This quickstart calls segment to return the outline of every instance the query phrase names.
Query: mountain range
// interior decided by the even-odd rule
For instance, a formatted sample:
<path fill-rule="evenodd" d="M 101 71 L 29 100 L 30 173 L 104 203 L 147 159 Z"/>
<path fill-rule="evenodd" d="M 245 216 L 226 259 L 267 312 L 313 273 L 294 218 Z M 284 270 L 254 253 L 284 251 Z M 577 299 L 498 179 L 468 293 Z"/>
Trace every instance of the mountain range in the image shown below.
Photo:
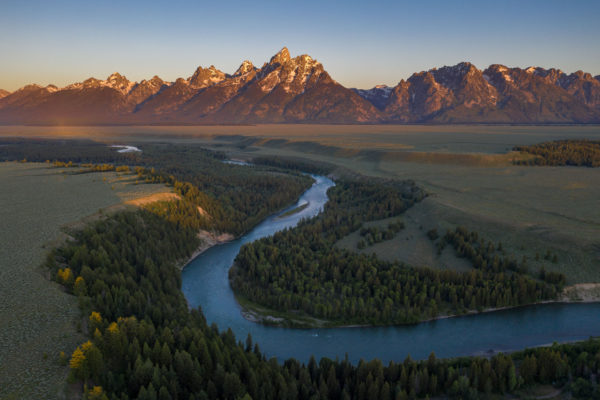
<path fill-rule="evenodd" d="M 523 69 L 494 64 L 482 71 L 469 62 L 416 73 L 392 87 L 380 85 L 368 90 L 346 88 L 335 81 L 318 61 L 306 54 L 292 58 L 285 47 L 260 68 L 245 60 L 233 74 L 224 73 L 213 66 L 206 68 L 199 67 L 190 77 L 168 82 L 156 76 L 149 80 L 132 82 L 116 72 L 103 81 L 93 78 L 64 87 L 28 85 L 12 93 L 0 89 L 0 124 L 94 125 L 107 124 L 237 124 L 270 123 L 532 123 L 600 123 L 600 77 L 579 71 L 567 74 L 557 69 L 534 67 Z"/>

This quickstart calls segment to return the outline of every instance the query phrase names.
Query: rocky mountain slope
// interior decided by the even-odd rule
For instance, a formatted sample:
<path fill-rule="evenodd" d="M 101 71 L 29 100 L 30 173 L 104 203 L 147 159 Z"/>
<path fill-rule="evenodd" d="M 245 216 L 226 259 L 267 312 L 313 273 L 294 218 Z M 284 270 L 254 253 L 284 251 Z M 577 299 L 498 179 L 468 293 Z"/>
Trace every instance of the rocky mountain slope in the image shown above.
<path fill-rule="evenodd" d="M 368 90 L 346 88 L 332 79 L 321 63 L 306 55 L 291 57 L 288 48 L 284 48 L 260 68 L 245 60 L 233 74 L 224 73 L 213 66 L 206 68 L 199 67 L 190 77 L 167 83 L 156 76 L 149 80 L 132 82 L 116 72 L 103 81 L 93 78 L 64 87 L 28 85 L 12 93 L 0 91 L 0 124 L 161 124 L 302 123 L 600 123 L 600 77 L 579 71 L 568 75 L 560 70 L 535 67 L 523 69 L 494 64 L 481 71 L 468 62 L 417 73 L 393 87 L 380 85 Z"/>

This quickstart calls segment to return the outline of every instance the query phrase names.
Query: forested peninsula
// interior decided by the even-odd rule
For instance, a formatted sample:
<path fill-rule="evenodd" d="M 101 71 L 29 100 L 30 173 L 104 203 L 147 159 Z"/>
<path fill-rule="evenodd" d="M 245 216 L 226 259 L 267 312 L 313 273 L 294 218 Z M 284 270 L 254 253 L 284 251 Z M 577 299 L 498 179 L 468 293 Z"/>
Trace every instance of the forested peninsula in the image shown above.
<path fill-rule="evenodd" d="M 416 268 L 397 262 L 386 262 L 377 258 L 375 254 L 361 254 L 336 247 L 336 241 L 357 230 L 372 235 L 368 229 L 362 228 L 364 222 L 399 216 L 415 202 L 419 201 L 425 194 L 411 182 L 369 181 L 339 181 L 328 193 L 330 199 L 321 215 L 301 223 L 296 227 L 246 245 L 242 248 L 230 273 L 230 282 L 235 292 L 247 300 L 280 312 L 293 312 L 328 321 L 328 325 L 377 325 L 410 324 L 444 315 L 456 315 L 493 308 L 511 307 L 556 299 L 566 280 L 562 274 L 547 273 L 542 277 L 529 275 L 525 265 L 503 252 L 500 246 L 460 227 L 436 240 L 439 250 L 448 245 L 453 246 L 458 256 L 467 258 L 474 266 L 470 271 L 436 270 L 422 267 Z M 377 240 L 384 240 L 382 233 L 375 233 Z M 394 229 L 388 234 L 401 227 L 396 223 Z"/>

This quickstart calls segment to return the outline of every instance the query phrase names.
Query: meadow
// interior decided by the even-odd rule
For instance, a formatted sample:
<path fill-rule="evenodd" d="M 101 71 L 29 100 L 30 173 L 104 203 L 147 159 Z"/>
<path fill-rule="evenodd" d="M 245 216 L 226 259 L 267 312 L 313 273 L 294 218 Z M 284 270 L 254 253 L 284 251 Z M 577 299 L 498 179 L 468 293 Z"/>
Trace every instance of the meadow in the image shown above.
<path fill-rule="evenodd" d="M 399 151 L 489 154 L 502 154 L 511 150 L 513 146 L 534 144 L 542 141 L 575 138 L 600 139 L 600 126 L 592 125 L 581 126 L 573 125 L 527 126 L 497 125 L 333 125 L 299 124 L 284 125 L 272 124 L 271 125 L 195 126 L 50 126 L 0 126 L 0 136 L 37 137 L 88 138 L 100 141 L 147 142 L 160 141 L 183 142 L 205 142 L 209 145 L 244 147 L 249 148 L 254 144 L 261 147 L 277 147 L 286 144 L 302 144 L 306 142 L 313 145 L 312 152 L 316 150 L 315 142 L 325 147 L 333 147 L 329 150 L 346 149 L 358 152 L 362 150 L 395 150 Z M 309 145 L 305 150 L 311 150 Z"/>
<path fill-rule="evenodd" d="M 48 271 L 40 267 L 49 251 L 68 237 L 64 231 L 79 225 L 82 218 L 98 218 L 99 212 L 108 213 L 124 202 L 166 191 L 163 185 L 134 184 L 129 176 L 110 172 L 102 173 L 72 174 L 73 169 L 54 168 L 46 163 L 0 163 L 0 219 L 2 226 L 0 233 L 0 328 L 0 399 L 52 399 L 64 397 L 67 370 L 58 363 L 60 351 L 70 355 L 76 346 L 85 340 L 85 336 L 78 330 L 79 311 L 75 297 L 64 292 L 63 288 L 48 279 Z"/>
<path fill-rule="evenodd" d="M 549 270 L 565 272 L 569 283 L 600 282 L 600 211 L 597 206 L 600 193 L 600 169 L 569 167 L 467 167 L 452 165 L 437 165 L 385 162 L 378 165 L 378 170 L 370 170 L 375 175 L 414 179 L 420 185 L 426 189 L 430 195 L 425 201 L 407 212 L 405 219 L 412 239 L 408 241 L 397 238 L 389 242 L 383 242 L 363 251 L 375 251 L 388 259 L 392 250 L 404 261 L 433 266 L 443 263 L 450 265 L 446 260 L 436 258 L 432 260 L 430 252 L 421 253 L 419 249 L 430 246 L 425 234 L 429 230 L 435 228 L 441 233 L 460 225 L 481 233 L 487 239 L 502 243 L 507 250 L 519 259 L 525 256 L 531 268 L 538 269 L 542 266 Z M 549 250 L 558 256 L 558 263 L 550 263 L 542 258 Z M 536 255 L 542 256 L 541 260 L 536 261 Z M 401 255 L 409 251 L 410 257 Z"/>

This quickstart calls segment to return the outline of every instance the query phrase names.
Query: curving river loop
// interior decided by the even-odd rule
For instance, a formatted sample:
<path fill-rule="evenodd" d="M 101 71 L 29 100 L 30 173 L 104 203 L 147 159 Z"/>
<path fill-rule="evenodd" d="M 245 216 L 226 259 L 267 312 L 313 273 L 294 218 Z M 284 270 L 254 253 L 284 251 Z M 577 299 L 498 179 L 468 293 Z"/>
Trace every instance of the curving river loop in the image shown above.
<path fill-rule="evenodd" d="M 292 357 L 306 363 L 312 354 L 316 357 L 343 358 L 346 353 L 351 361 L 356 362 L 361 358 L 367 360 L 378 358 L 385 363 L 391 360 L 402 361 L 409 354 L 416 359 L 424 359 L 433 351 L 440 357 L 448 357 L 490 354 L 494 352 L 504 352 L 559 342 L 581 340 L 600 335 L 600 303 L 582 304 L 546 304 L 454 318 L 443 319 L 410 326 L 314 329 L 296 329 L 265 326 L 245 320 L 228 282 L 228 271 L 243 244 L 265 237 L 283 229 L 295 226 L 302 219 L 317 215 L 327 201 L 326 191 L 335 184 L 329 178 L 314 175 L 316 183 L 300 197 L 297 204 L 277 214 L 281 215 L 307 202 L 308 206 L 298 213 L 280 218 L 276 215 L 268 218 L 243 237 L 225 244 L 214 246 L 194 259 L 182 272 L 182 290 L 191 308 L 201 306 L 209 324 L 216 323 L 220 329 L 232 328 L 238 340 L 244 340 L 249 332 L 267 356 L 282 360 Z"/>

